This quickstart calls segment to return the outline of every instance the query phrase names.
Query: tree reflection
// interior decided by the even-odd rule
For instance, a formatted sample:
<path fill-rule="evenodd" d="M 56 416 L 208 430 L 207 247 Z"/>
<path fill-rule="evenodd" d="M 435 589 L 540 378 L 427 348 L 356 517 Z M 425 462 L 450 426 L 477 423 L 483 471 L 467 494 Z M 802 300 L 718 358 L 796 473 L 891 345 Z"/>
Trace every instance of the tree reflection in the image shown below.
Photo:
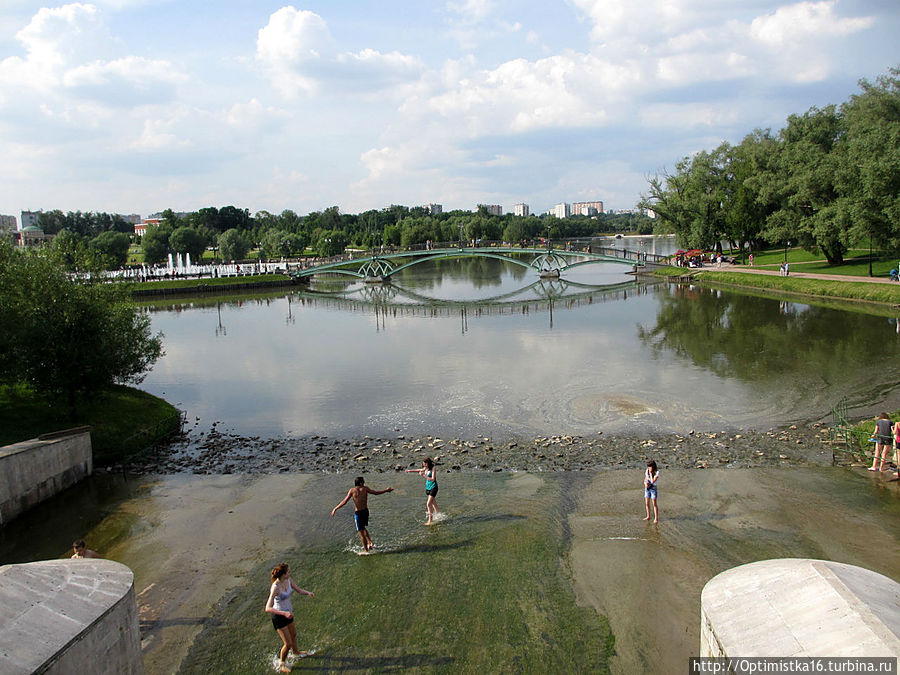
<path fill-rule="evenodd" d="M 890 380 L 888 371 L 898 371 L 896 359 L 897 342 L 885 318 L 741 294 L 736 292 L 689 286 L 661 292 L 655 328 L 638 327 L 638 337 L 656 353 L 671 352 L 719 376 L 734 377 L 756 382 L 782 378 L 792 375 L 798 378 L 818 379 L 830 384 L 839 384 L 855 374 L 872 373 L 871 385 Z"/>

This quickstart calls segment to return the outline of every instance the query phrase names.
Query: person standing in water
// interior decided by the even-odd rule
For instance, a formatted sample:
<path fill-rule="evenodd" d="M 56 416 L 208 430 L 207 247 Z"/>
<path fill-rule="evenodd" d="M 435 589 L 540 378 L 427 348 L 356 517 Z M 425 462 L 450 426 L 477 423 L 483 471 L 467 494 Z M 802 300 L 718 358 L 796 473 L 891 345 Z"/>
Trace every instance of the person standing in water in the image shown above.
<path fill-rule="evenodd" d="M 282 563 L 272 569 L 271 574 L 272 583 L 265 609 L 271 616 L 273 626 L 283 642 L 279 655 L 278 669 L 283 673 L 288 673 L 292 670 L 286 665 L 286 660 L 290 652 L 299 657 L 306 656 L 307 652 L 300 652 L 297 646 L 296 633 L 290 596 L 293 591 L 315 598 L 314 593 L 300 588 L 292 581 L 288 564 Z"/>
<path fill-rule="evenodd" d="M 893 446 L 892 429 L 892 425 L 888 413 L 882 412 L 876 420 L 872 438 L 875 442 L 875 447 L 872 467 L 867 470 L 871 471 L 883 471 L 888 460 L 889 450 Z"/>
<path fill-rule="evenodd" d="M 434 462 L 430 457 L 426 457 L 422 463 L 422 468 L 416 469 L 407 469 L 405 473 L 417 473 L 425 478 L 425 491 L 427 496 L 426 503 L 427 518 L 426 525 L 431 525 L 438 512 L 436 501 L 436 496 L 438 492 L 438 487 Z"/>
<path fill-rule="evenodd" d="M 658 512 L 657 499 L 658 495 L 657 482 L 659 476 L 659 472 L 655 460 L 651 460 L 647 462 L 647 468 L 644 475 L 644 485 L 646 514 L 645 521 L 649 521 L 651 517 L 651 503 L 652 501 L 653 522 L 658 524 Z"/>
<path fill-rule="evenodd" d="M 369 514 L 367 506 L 367 498 L 369 494 L 377 495 L 393 491 L 392 486 L 380 491 L 372 489 L 365 485 L 364 478 L 360 476 L 355 479 L 354 484 L 345 497 L 331 512 L 332 518 L 336 511 L 345 505 L 352 498 L 355 506 L 354 515 L 355 525 L 366 554 L 374 546 L 367 529 Z"/>

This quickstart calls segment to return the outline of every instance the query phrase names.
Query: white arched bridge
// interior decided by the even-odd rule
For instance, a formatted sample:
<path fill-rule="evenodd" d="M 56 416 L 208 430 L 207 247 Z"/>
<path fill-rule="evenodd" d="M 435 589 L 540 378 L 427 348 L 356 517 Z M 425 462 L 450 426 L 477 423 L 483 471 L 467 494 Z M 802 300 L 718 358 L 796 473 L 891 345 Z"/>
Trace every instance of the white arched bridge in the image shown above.
<path fill-rule="evenodd" d="M 548 248 L 526 248 L 506 246 L 463 247 L 431 248 L 393 252 L 383 252 L 359 255 L 347 254 L 305 266 L 289 267 L 288 274 L 298 280 L 307 280 L 318 274 L 345 275 L 373 282 L 389 281 L 392 276 L 403 270 L 418 264 L 440 259 L 471 257 L 492 258 L 531 269 L 542 277 L 559 277 L 564 271 L 586 265 L 611 262 L 633 266 L 643 266 L 651 255 L 640 252 L 611 248 L 589 247 L 579 250 Z"/>

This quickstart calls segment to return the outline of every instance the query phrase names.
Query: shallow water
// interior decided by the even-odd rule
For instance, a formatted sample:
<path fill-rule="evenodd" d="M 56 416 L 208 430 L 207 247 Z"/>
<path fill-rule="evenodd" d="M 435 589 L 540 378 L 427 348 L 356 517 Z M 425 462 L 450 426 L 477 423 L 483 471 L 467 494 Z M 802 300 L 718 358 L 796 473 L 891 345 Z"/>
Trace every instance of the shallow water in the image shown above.
<path fill-rule="evenodd" d="M 0 531 L 0 563 L 66 556 L 71 539 L 82 535 L 90 546 L 134 569 L 147 672 L 266 672 L 279 643 L 263 610 L 271 565 L 286 559 L 292 566 L 296 583 L 317 593 L 315 599 L 295 598 L 301 647 L 317 650 L 298 669 L 350 672 L 410 669 L 432 672 L 586 672 L 680 672 L 699 646 L 699 602 L 701 587 L 716 573 L 742 563 L 774 557 L 818 557 L 859 565 L 900 579 L 900 488 L 862 470 L 821 468 L 683 471 L 668 470 L 662 465 L 659 526 L 644 523 L 640 471 L 561 474 L 442 474 L 438 503 L 447 520 L 426 529 L 421 479 L 403 474 L 368 474 L 365 479 L 375 490 L 394 485 L 395 492 L 370 497 L 370 531 L 377 546 L 375 555 L 359 556 L 350 507 L 328 516 L 352 483 L 352 475 L 170 476 L 125 481 L 121 476 L 101 475 L 35 509 Z M 615 636 L 614 648 L 606 641 L 607 629 Z"/>

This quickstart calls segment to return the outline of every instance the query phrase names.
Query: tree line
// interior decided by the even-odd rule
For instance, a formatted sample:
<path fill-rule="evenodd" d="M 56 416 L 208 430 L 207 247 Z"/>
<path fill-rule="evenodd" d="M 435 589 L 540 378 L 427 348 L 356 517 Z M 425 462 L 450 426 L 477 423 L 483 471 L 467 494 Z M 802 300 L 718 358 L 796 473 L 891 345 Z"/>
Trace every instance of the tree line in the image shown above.
<path fill-rule="evenodd" d="M 664 172 L 649 179 L 649 188 L 639 205 L 656 213 L 661 223 L 675 231 L 683 247 L 708 249 L 719 248 L 723 240 L 747 250 L 790 244 L 821 253 L 830 264 L 841 264 L 850 247 L 869 244 L 876 250 L 892 254 L 900 253 L 900 69 L 894 68 L 874 82 L 860 80 L 860 92 L 842 104 L 810 108 L 806 113 L 790 115 L 779 133 L 756 129 L 735 146 L 726 141 L 711 151 L 704 150 L 677 163 L 674 172 Z"/>
<path fill-rule="evenodd" d="M 242 260 L 252 248 L 264 259 L 301 256 L 310 248 L 315 255 L 328 256 L 339 254 L 347 247 L 375 249 L 383 245 L 403 247 L 421 245 L 427 241 L 440 242 L 479 240 L 502 240 L 514 243 L 547 236 L 557 239 L 591 236 L 603 232 L 653 232 L 654 220 L 642 214 L 599 214 L 595 217 L 581 216 L 559 219 L 549 215 L 536 216 L 492 215 L 482 206 L 476 211 L 456 210 L 432 215 L 426 208 L 393 205 L 379 210 L 370 210 L 357 214 L 344 214 L 335 206 L 301 216 L 289 209 L 276 214 L 263 210 L 251 215 L 248 210 L 232 206 L 203 208 L 195 212 L 179 215 L 171 209 L 162 211 L 159 226 L 149 226 L 140 241 L 145 263 L 152 264 L 164 262 L 169 254 L 190 254 L 192 260 L 199 260 L 208 248 L 212 248 L 217 258 L 224 260 Z M 49 211 L 40 215 L 38 223 L 47 234 L 56 234 L 52 246 L 60 251 L 70 269 L 109 269 L 126 265 L 134 228 L 116 215 Z"/>

